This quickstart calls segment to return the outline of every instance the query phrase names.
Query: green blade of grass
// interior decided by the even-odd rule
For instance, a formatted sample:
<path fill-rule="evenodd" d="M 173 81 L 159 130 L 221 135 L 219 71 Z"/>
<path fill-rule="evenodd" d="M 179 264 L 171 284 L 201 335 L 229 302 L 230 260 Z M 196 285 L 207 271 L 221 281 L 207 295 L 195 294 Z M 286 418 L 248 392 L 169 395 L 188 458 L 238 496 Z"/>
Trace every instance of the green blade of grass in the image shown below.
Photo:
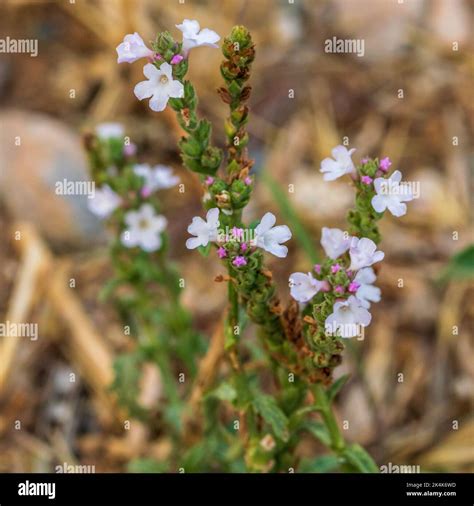
<path fill-rule="evenodd" d="M 261 174 L 261 180 L 270 191 L 278 205 L 281 213 L 293 233 L 296 240 L 304 251 L 311 263 L 318 263 L 320 258 L 315 248 L 313 241 L 298 216 L 293 206 L 283 190 L 267 171 L 263 170 Z"/>

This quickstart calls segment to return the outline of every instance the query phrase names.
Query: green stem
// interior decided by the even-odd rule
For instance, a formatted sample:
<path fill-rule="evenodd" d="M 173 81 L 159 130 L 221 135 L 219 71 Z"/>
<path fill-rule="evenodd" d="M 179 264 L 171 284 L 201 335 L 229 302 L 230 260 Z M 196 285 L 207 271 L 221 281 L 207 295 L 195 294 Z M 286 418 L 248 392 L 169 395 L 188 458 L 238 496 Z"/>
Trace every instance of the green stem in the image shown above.
<path fill-rule="evenodd" d="M 331 447 L 337 454 L 341 454 L 346 449 L 346 443 L 340 430 L 330 402 L 328 400 L 325 389 L 322 384 L 317 383 L 312 386 L 312 390 L 314 395 L 323 420 L 329 432 L 331 440 Z"/>

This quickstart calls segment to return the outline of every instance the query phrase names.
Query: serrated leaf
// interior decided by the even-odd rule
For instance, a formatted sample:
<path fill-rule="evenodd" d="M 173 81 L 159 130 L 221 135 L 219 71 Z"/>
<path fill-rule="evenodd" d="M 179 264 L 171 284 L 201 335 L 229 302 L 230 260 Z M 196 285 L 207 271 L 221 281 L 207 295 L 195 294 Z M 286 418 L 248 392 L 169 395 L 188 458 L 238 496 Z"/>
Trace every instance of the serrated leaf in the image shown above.
<path fill-rule="evenodd" d="M 199 157 L 202 152 L 201 144 L 191 137 L 183 138 L 178 142 L 179 147 L 183 153 L 187 156 L 194 157 Z"/>
<path fill-rule="evenodd" d="M 326 427 L 322 422 L 311 420 L 312 421 L 307 421 L 302 424 L 301 428 L 308 431 L 311 434 L 317 439 L 325 446 L 330 447 L 331 445 L 331 437 Z"/>
<path fill-rule="evenodd" d="M 201 119 L 203 120 L 200 120 L 198 125 L 194 133 L 194 136 L 196 140 L 200 142 L 203 146 L 204 147 L 207 145 L 209 138 L 211 130 L 211 125 L 209 121 L 205 119 Z"/>
<path fill-rule="evenodd" d="M 202 166 L 200 159 L 196 158 L 190 157 L 184 154 L 181 154 L 182 159 L 185 166 L 192 171 L 203 174 L 207 174 L 207 170 L 206 168 Z"/>
<path fill-rule="evenodd" d="M 327 396 L 329 403 L 331 403 L 348 380 L 350 376 L 349 374 L 345 374 L 339 378 L 328 388 L 327 392 Z"/>
<path fill-rule="evenodd" d="M 352 465 L 357 471 L 364 473 L 378 473 L 379 469 L 377 465 L 372 458 L 360 445 L 356 444 L 352 444 L 346 448 L 343 452 L 344 457 L 347 459 L 348 463 Z"/>
<path fill-rule="evenodd" d="M 264 420 L 270 425 L 275 435 L 280 439 L 286 442 L 289 438 L 288 421 L 287 417 L 278 405 L 274 398 L 268 395 L 259 395 L 251 402 L 256 412 L 261 415 Z"/>

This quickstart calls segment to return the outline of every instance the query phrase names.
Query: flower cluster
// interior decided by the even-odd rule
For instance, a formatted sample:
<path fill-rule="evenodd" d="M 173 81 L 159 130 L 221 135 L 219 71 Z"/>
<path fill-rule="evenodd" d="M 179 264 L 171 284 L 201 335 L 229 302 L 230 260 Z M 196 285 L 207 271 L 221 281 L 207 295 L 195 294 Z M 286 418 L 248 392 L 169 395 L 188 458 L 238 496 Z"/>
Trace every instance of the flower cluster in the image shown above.
<path fill-rule="evenodd" d="M 394 171 L 390 177 L 386 177 L 392 164 L 388 157 L 379 160 L 362 159 L 361 164 L 357 170 L 350 156 L 356 151 L 340 145 L 331 150 L 333 158 L 327 158 L 322 161 L 320 170 L 324 175 L 324 180 L 332 181 L 346 174 L 351 175 L 358 188 L 363 188 L 364 192 L 372 193 L 370 200 L 373 210 L 382 214 L 387 208 L 393 216 L 399 217 L 405 215 L 407 210 L 405 202 L 414 199 L 411 189 L 401 181 L 402 175 L 400 171 Z"/>
<path fill-rule="evenodd" d="M 313 303 L 312 316 L 306 320 L 312 324 L 310 332 L 310 344 L 324 353 L 316 356 L 317 365 L 327 366 L 331 359 L 331 353 L 337 350 L 331 337 L 349 338 L 361 334 L 364 328 L 370 324 L 371 316 L 369 310 L 372 302 L 379 302 L 381 297 L 380 289 L 372 284 L 377 280 L 373 265 L 384 259 L 384 253 L 376 249 L 379 235 L 376 223 L 387 209 L 395 216 L 403 216 L 406 212 L 406 201 L 414 199 L 410 189 L 405 187 L 401 181 L 401 174 L 398 170 L 389 175 L 389 170 L 392 164 L 388 156 L 380 160 L 364 158 L 359 166 L 354 165 L 351 157 L 355 150 L 340 145 L 331 150 L 333 158 L 327 158 L 322 161 L 321 168 L 325 180 L 332 181 L 346 174 L 350 176 L 357 190 L 355 209 L 349 212 L 350 233 L 336 228 L 322 228 L 321 244 L 327 257 L 322 263 L 314 266 L 313 272 L 304 273 L 298 272 L 290 276 L 290 293 L 295 300 L 302 304 Z"/>
<path fill-rule="evenodd" d="M 208 212 L 205 220 L 200 217 L 194 217 L 188 228 L 188 232 L 195 236 L 187 240 L 186 245 L 187 249 L 194 249 L 200 247 L 207 247 L 209 243 L 214 242 L 218 245 L 218 255 L 221 259 L 226 258 L 230 260 L 234 266 L 239 267 L 247 265 L 247 258 L 256 248 L 260 248 L 278 257 L 283 258 L 287 256 L 288 248 L 282 244 L 292 238 L 291 230 L 285 225 L 274 226 L 276 222 L 276 218 L 270 211 L 263 216 L 258 226 L 251 230 L 246 241 L 245 238 L 244 229 L 239 227 L 233 227 L 230 235 L 219 234 L 220 221 L 219 220 L 219 208 L 212 208 Z"/>
<path fill-rule="evenodd" d="M 297 301 L 303 303 L 309 302 L 320 292 L 325 294 L 324 300 L 333 304 L 333 312 L 326 317 L 324 326 L 326 333 L 333 333 L 345 338 L 352 337 L 359 334 L 361 328 L 369 325 L 371 318 L 367 310 L 372 302 L 378 302 L 380 298 L 380 290 L 372 284 L 376 278 L 372 266 L 383 259 L 384 253 L 376 249 L 376 245 L 372 240 L 365 238 L 350 237 L 340 229 L 331 229 L 323 227 L 321 243 L 328 258 L 321 264 L 314 265 L 314 274 L 294 273 L 290 276 L 291 295 Z"/>
<path fill-rule="evenodd" d="M 120 239 L 123 247 L 130 248 L 137 247 L 147 252 L 153 252 L 159 250 L 163 243 L 162 235 L 166 228 L 167 219 L 158 212 L 158 201 L 153 197 L 157 190 L 170 188 L 178 184 L 179 180 L 170 167 L 159 165 L 152 167 L 147 164 L 136 164 L 131 158 L 135 150 L 131 143 L 124 145 L 124 130 L 121 124 L 113 123 L 106 123 L 96 126 L 96 135 L 92 141 L 93 145 L 90 150 L 90 155 L 100 160 L 103 167 L 100 187 L 96 191 L 93 197 L 88 202 L 89 210 L 101 219 L 109 219 L 115 214 L 118 222 L 122 223 Z M 121 159 L 118 155 L 115 160 L 108 154 L 115 145 L 119 146 L 121 150 Z"/>
<path fill-rule="evenodd" d="M 143 68 L 144 76 L 148 79 L 137 84 L 134 89 L 135 96 L 140 100 L 150 98 L 149 105 L 152 110 L 158 112 L 163 111 L 166 107 L 170 98 L 181 98 L 185 96 L 185 87 L 179 80 L 174 78 L 173 74 L 181 77 L 187 66 L 187 59 L 190 50 L 201 46 L 219 47 L 215 44 L 220 40 L 220 36 L 215 32 L 206 28 L 201 30 L 198 21 L 185 19 L 182 23 L 176 26 L 183 34 L 182 43 L 170 43 L 172 39 L 168 32 L 164 32 L 152 45 L 153 49 L 148 48 L 138 33 L 126 35 L 122 43 L 117 46 L 118 63 L 132 63 L 142 58 L 146 58 L 150 61 Z"/>
<path fill-rule="evenodd" d="M 401 181 L 402 175 L 398 170 L 389 175 L 392 163 L 388 156 L 380 160 L 376 159 L 363 158 L 358 166 L 353 163 L 351 157 L 355 149 L 348 150 L 345 146 L 337 146 L 332 151 L 333 158 L 327 158 L 322 161 L 320 170 L 324 175 L 325 180 L 332 181 L 346 174 L 350 175 L 356 190 L 356 204 L 354 209 L 349 212 L 348 219 L 350 226 L 350 232 L 355 235 L 370 238 L 376 242 L 380 242 L 380 235 L 377 226 L 377 221 L 382 217 L 387 208 L 393 216 L 400 217 L 406 214 L 407 210 L 405 202 L 413 200 L 414 196 L 411 188 L 408 183 Z"/>

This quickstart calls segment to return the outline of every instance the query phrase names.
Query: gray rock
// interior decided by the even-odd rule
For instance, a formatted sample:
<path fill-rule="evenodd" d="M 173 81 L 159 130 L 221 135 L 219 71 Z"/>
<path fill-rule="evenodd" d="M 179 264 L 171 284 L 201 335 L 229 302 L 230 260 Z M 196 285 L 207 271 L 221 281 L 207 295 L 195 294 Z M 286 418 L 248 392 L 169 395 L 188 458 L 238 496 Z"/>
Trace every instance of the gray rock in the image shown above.
<path fill-rule="evenodd" d="M 105 242 L 106 235 L 103 226 L 87 207 L 88 196 L 84 194 L 57 194 L 57 183 L 70 182 L 84 182 L 90 180 L 85 153 L 82 147 L 80 137 L 65 124 L 41 114 L 11 110 L 0 111 L 0 198 L 13 219 L 30 221 L 35 224 L 47 240 L 56 248 L 82 249 Z"/>

